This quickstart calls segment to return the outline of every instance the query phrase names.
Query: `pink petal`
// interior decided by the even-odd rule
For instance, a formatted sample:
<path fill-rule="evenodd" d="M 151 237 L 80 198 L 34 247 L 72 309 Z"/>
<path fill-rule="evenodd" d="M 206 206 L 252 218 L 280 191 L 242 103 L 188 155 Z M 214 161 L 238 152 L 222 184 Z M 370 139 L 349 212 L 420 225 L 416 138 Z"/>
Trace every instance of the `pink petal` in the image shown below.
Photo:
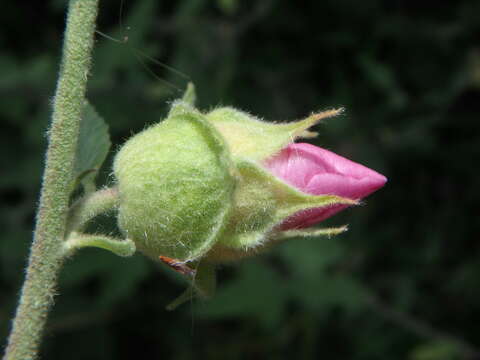
<path fill-rule="evenodd" d="M 387 179 L 382 175 L 364 166 L 347 159 L 327 150 L 305 143 L 290 145 L 265 163 L 266 167 L 274 174 L 289 184 L 304 192 L 316 195 L 336 195 L 353 199 L 360 199 L 367 196 L 380 188 L 386 183 Z M 343 205 L 337 205 L 327 208 L 312 209 L 295 214 L 282 224 L 282 229 L 302 228 L 311 226 L 333 215 L 347 207 Z"/>

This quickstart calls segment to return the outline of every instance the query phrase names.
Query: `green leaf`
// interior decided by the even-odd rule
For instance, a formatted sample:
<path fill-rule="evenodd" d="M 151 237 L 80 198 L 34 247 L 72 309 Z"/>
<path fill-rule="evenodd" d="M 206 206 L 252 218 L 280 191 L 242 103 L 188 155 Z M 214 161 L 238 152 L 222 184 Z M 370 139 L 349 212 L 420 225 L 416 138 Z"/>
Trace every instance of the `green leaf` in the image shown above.
<path fill-rule="evenodd" d="M 103 119 L 88 102 L 85 102 L 82 116 L 82 120 L 80 124 L 79 140 L 78 140 L 76 157 L 74 167 L 74 181 L 75 186 L 81 183 L 87 191 L 94 188 L 94 182 L 96 173 L 103 163 L 108 153 L 111 143 L 107 124 Z"/>

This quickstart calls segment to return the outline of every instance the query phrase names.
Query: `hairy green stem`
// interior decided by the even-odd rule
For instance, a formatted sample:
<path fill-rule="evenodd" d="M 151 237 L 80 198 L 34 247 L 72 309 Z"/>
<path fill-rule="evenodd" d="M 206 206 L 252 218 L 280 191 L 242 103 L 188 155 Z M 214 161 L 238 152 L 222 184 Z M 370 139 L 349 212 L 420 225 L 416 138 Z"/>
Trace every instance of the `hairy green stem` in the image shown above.
<path fill-rule="evenodd" d="M 72 174 L 82 108 L 84 103 L 87 78 L 89 73 L 98 5 L 98 0 L 70 0 L 63 49 L 62 62 L 54 102 L 51 128 L 49 132 L 49 143 L 46 159 L 46 163 L 36 227 L 24 284 L 6 351 L 3 360 L 23 360 L 36 359 L 43 329 L 56 292 L 57 274 L 62 264 L 64 255 L 63 246 L 70 193 L 72 186 Z"/>
<path fill-rule="evenodd" d="M 118 192 L 117 188 L 107 188 L 93 192 L 88 192 L 85 196 L 74 203 L 69 210 L 69 217 L 67 223 L 66 236 L 72 231 L 81 231 L 89 221 L 98 215 L 106 212 L 115 209 L 118 203 Z"/>

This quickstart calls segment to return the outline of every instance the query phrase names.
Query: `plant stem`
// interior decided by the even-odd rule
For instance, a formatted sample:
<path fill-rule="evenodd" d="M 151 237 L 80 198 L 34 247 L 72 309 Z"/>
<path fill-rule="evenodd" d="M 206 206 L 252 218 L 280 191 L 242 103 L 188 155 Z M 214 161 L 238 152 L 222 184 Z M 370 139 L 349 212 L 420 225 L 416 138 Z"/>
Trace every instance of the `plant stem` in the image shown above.
<path fill-rule="evenodd" d="M 99 214 L 103 213 L 116 208 L 118 201 L 118 190 L 115 188 L 107 188 L 94 192 L 90 192 L 72 205 L 69 211 L 70 214 L 67 222 L 66 231 L 66 238 L 71 231 L 81 231 L 88 222 Z"/>
<path fill-rule="evenodd" d="M 37 214 L 37 222 L 24 284 L 5 355 L 4 360 L 23 360 L 36 359 L 43 329 L 56 292 L 57 274 L 63 262 L 62 246 L 64 238 L 69 199 L 72 186 L 72 174 L 82 109 L 84 103 L 87 78 L 89 73 L 98 5 L 98 0 L 70 0 L 63 49 L 62 62 L 54 102 L 51 128 L 49 132 L 49 143 L 39 208 Z"/>

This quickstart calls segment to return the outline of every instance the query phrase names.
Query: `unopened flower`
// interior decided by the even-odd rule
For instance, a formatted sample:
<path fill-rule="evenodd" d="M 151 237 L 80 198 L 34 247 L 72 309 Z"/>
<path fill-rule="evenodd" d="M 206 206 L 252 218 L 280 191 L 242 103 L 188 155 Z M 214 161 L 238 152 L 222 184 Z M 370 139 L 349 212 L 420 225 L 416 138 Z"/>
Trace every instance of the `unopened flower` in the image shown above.
<path fill-rule="evenodd" d="M 294 144 L 295 139 L 316 136 L 308 129 L 323 118 L 337 115 L 340 110 L 332 110 L 312 115 L 303 120 L 286 124 L 266 123 L 242 111 L 227 107 L 216 109 L 208 113 L 201 113 L 187 101 L 175 101 L 166 119 L 131 138 L 121 149 L 115 158 L 114 169 L 120 198 L 118 224 L 125 236 L 135 242 L 138 249 L 150 257 L 161 260 L 183 274 L 195 275 L 194 269 L 199 265 L 196 277 L 197 288 L 212 288 L 211 276 L 204 276 L 208 264 L 228 261 L 254 254 L 282 239 L 295 236 L 333 235 L 342 232 L 345 228 L 316 229 L 312 226 L 348 206 L 356 204 L 361 199 L 384 185 L 386 178 L 372 170 L 323 149 L 307 144 Z"/>
<path fill-rule="evenodd" d="M 278 154 L 267 160 L 265 164 L 269 171 L 290 185 L 306 193 L 317 195 L 327 194 L 336 195 L 351 199 L 362 199 L 382 187 L 387 181 L 386 177 L 364 166 L 347 159 L 327 150 L 305 143 L 295 143 L 289 145 Z M 347 207 L 346 205 L 333 205 L 328 207 L 317 208 L 301 212 L 292 216 L 281 224 L 282 230 L 304 228 L 312 226 L 328 218 Z"/>

